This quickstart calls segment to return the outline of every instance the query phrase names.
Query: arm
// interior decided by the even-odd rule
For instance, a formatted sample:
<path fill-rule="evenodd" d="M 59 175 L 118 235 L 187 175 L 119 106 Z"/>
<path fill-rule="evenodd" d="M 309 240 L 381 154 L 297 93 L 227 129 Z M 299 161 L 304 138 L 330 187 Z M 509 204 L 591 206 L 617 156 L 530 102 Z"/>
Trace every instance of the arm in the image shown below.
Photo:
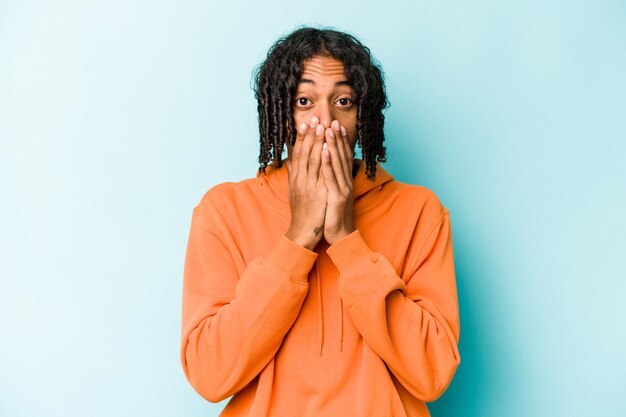
<path fill-rule="evenodd" d="M 327 251 L 340 272 L 339 291 L 354 323 L 366 342 L 385 362 L 390 370 L 405 388 L 416 397 L 424 401 L 434 401 L 446 390 L 460 362 L 458 343 L 460 330 L 449 213 L 443 206 L 441 213 L 424 236 L 410 246 L 416 251 L 413 257 L 407 255 L 413 265 L 407 270 L 410 274 L 406 284 L 397 274 L 394 268 L 382 254 L 372 251 L 363 239 L 358 229 L 334 244 Z"/>
<path fill-rule="evenodd" d="M 258 257 L 245 266 L 238 248 L 225 226 L 219 219 L 214 210 L 206 212 L 197 207 L 193 211 L 191 227 L 185 259 L 182 304 L 182 335 L 180 357 L 185 376 L 196 391 L 208 401 L 218 402 L 236 393 L 257 376 L 277 352 L 286 334 L 296 319 L 308 291 L 308 274 L 318 255 L 281 235 L 271 252 L 265 257 Z"/>

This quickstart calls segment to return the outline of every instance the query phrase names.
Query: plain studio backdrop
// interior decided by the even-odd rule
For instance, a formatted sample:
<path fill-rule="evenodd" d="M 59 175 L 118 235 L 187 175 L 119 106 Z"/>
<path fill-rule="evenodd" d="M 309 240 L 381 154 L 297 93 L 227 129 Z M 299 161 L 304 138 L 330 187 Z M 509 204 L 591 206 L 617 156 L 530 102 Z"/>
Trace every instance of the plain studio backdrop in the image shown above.
<path fill-rule="evenodd" d="M 387 168 L 398 180 L 430 187 L 450 211 L 461 315 L 461 364 L 447 392 L 430 406 L 433 417 L 626 416 L 625 282 L 626 190 L 626 3 L 622 1 L 389 1 L 319 2 L 81 1 L 4 1 L 0 5 L 0 417 L 133 416 L 217 416 L 227 402 L 212 404 L 201 398 L 186 381 L 179 361 L 182 273 L 192 210 L 211 185 L 255 177 L 259 150 L 256 105 L 252 89 L 252 73 L 276 39 L 303 24 L 330 26 L 357 35 L 383 65 L 391 107 L 386 112 Z"/>

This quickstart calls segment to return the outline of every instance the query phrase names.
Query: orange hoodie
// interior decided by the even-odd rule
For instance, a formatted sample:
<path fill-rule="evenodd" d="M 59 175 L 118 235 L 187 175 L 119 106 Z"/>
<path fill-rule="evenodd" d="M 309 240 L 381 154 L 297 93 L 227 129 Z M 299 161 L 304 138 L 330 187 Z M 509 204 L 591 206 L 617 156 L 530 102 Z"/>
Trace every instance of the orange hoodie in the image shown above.
<path fill-rule="evenodd" d="M 233 395 L 220 417 L 371 417 L 430 416 L 425 402 L 434 401 L 446 390 L 459 364 L 458 338 L 460 329 L 449 212 L 428 188 L 398 182 L 378 163 L 375 182 L 366 178 L 364 161 L 355 159 L 358 170 L 353 182 L 355 231 L 330 246 L 323 238 L 312 252 L 284 236 L 291 222 L 287 164 L 278 169 L 268 165 L 267 174 L 241 181 L 221 183 L 207 191 L 193 212 L 184 268 L 181 361 L 185 376 L 196 391 L 208 401 L 219 402 Z"/>

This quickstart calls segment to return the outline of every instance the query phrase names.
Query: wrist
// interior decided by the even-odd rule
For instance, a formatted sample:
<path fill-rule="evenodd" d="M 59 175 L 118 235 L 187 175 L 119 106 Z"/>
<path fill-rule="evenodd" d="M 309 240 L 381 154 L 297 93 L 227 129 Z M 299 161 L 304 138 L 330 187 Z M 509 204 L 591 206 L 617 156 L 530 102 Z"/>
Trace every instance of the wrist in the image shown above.
<path fill-rule="evenodd" d="M 334 234 L 327 235 L 326 232 L 324 236 L 329 245 L 335 244 L 335 243 L 354 232 L 357 229 L 353 227 L 352 228 L 344 229 L 344 230 Z"/>
<path fill-rule="evenodd" d="M 313 251 L 317 243 L 316 241 L 312 241 L 311 239 L 307 239 L 300 236 L 294 234 L 289 231 L 288 230 L 285 234 L 285 238 L 286 237 L 295 243 L 311 251 Z"/>

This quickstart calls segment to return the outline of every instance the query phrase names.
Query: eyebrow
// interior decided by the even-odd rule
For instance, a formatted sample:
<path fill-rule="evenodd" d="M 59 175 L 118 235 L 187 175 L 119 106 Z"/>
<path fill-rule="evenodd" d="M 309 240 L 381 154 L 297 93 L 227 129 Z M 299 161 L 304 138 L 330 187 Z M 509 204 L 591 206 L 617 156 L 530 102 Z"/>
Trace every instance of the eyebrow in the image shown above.
<path fill-rule="evenodd" d="M 348 86 L 352 86 L 352 83 L 347 80 L 342 80 L 335 83 L 335 86 L 341 86 L 345 85 Z M 316 84 L 313 80 L 304 78 L 303 78 L 298 81 L 298 84 L 305 83 Z"/>

